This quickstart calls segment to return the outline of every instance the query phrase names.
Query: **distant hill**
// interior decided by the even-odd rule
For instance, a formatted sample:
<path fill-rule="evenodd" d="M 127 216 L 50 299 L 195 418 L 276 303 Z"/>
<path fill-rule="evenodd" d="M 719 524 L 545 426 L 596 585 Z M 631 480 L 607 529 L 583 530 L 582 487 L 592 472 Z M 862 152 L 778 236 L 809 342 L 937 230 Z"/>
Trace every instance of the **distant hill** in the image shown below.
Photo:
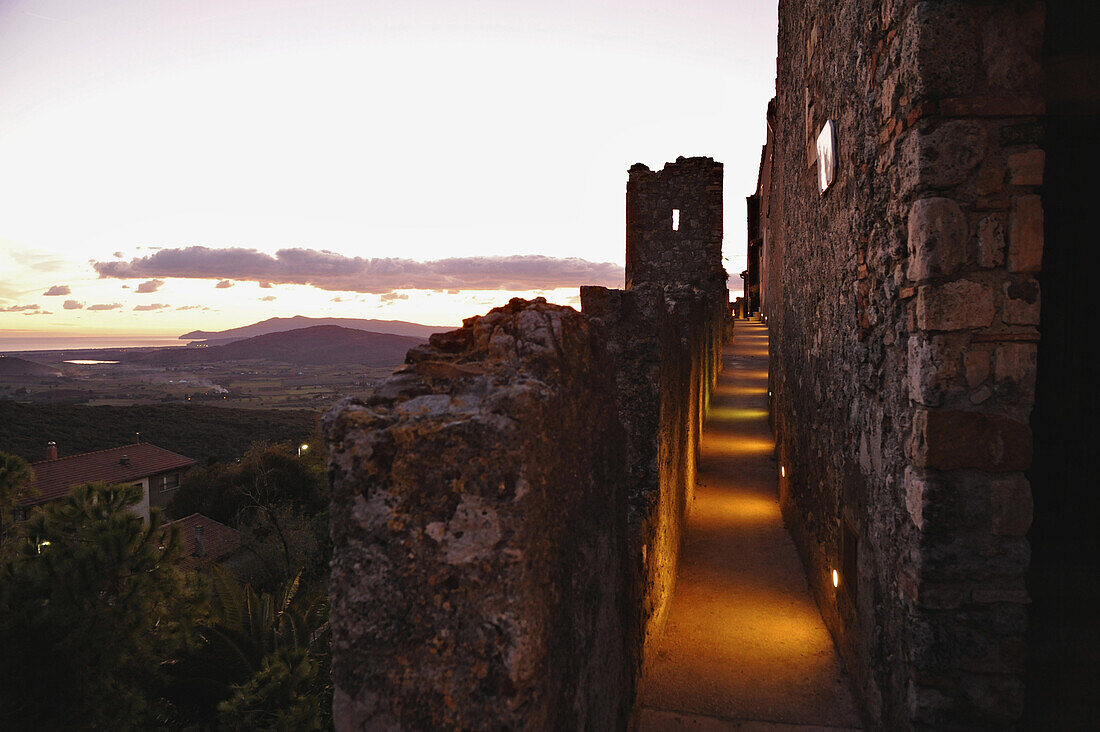
<path fill-rule="evenodd" d="M 5 376 L 59 376 L 60 372 L 56 369 L 39 363 L 12 356 L 0 356 L 0 377 Z"/>
<path fill-rule="evenodd" d="M 315 326 L 336 326 L 375 333 L 415 337 L 425 339 L 433 333 L 451 330 L 452 326 L 431 326 L 402 321 L 344 318 L 313 318 L 302 316 L 295 316 L 288 318 L 273 318 L 249 325 L 222 331 L 207 331 L 197 330 L 181 335 L 180 340 L 203 340 L 212 341 L 222 344 L 255 336 L 307 328 Z"/>
<path fill-rule="evenodd" d="M 421 338 L 371 332 L 332 325 L 322 325 L 266 334 L 215 346 L 186 348 L 169 348 L 150 353 L 136 354 L 127 360 L 137 363 L 167 365 L 261 359 L 300 365 L 323 365 L 343 363 L 352 363 L 364 366 L 387 366 L 401 364 L 408 350 L 425 342 L 426 338 Z"/>

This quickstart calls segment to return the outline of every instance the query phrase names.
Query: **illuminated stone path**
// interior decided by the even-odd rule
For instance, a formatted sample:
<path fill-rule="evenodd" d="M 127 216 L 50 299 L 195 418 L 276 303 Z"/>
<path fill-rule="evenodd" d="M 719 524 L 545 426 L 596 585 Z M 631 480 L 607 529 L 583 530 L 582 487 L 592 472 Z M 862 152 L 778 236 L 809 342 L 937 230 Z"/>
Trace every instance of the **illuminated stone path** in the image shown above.
<path fill-rule="evenodd" d="M 695 500 L 690 512 L 679 573 L 666 628 L 643 686 L 640 729 L 646 732 L 665 730 L 764 730 L 858 728 L 859 721 L 840 662 L 808 587 L 796 550 L 783 525 L 777 498 L 777 469 L 767 415 L 768 333 L 764 325 L 737 321 L 735 343 L 723 353 L 724 366 L 704 429 Z"/>

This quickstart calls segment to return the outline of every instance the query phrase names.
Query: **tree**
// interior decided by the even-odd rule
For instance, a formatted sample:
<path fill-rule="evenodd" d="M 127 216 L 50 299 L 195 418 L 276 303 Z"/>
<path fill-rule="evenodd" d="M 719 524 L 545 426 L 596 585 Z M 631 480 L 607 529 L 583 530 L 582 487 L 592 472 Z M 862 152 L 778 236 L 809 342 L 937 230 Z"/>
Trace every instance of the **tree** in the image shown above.
<path fill-rule="evenodd" d="M 272 593 L 258 592 L 251 586 L 237 581 L 225 570 L 215 566 L 211 579 L 215 603 L 210 617 L 198 629 L 204 644 L 174 670 L 177 680 L 173 696 L 189 723 L 233 729 L 316 729 L 321 726 L 331 705 L 331 687 L 328 680 L 329 641 L 327 606 L 320 597 L 305 597 L 299 593 L 299 573 Z"/>
<path fill-rule="evenodd" d="M 18 553 L 0 566 L 0 727 L 23 729 L 134 729 L 160 725 L 169 713 L 163 698 L 167 668 L 189 642 L 193 620 L 205 611 L 201 591 L 172 564 L 180 543 L 177 530 L 165 531 L 155 510 L 147 526 L 133 510 L 142 497 L 139 487 L 92 484 L 75 488 L 65 500 L 39 508 L 26 523 Z"/>
<path fill-rule="evenodd" d="M 304 582 L 312 587 L 327 585 L 327 566 L 331 551 L 327 527 L 328 495 L 323 453 L 319 446 L 299 452 L 297 448 L 286 444 L 254 443 L 237 464 L 209 466 L 188 472 L 168 508 L 170 515 L 179 517 L 198 512 L 240 530 L 245 536 L 243 547 L 250 556 L 248 560 L 236 562 L 238 576 L 260 589 L 272 591 L 292 577 L 296 568 L 305 567 Z"/>
<path fill-rule="evenodd" d="M 0 453 L 0 549 L 7 539 L 8 525 L 12 523 L 14 513 L 19 497 L 23 491 L 27 490 L 33 481 L 33 471 L 24 459 L 18 456 L 6 453 Z"/>
<path fill-rule="evenodd" d="M 318 674 L 318 666 L 304 649 L 281 648 L 264 657 L 261 669 L 244 684 L 235 686 L 231 697 L 218 706 L 220 728 L 228 730 L 318 730 L 322 728 L 322 699 L 315 692 Z"/>

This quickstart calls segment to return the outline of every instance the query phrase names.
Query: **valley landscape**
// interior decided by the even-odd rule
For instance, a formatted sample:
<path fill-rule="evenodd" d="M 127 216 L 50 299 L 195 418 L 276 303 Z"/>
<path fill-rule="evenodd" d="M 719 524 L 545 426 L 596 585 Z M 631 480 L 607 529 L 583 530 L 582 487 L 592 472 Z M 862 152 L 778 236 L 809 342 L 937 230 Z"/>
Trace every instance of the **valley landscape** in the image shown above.
<path fill-rule="evenodd" d="M 149 441 L 200 458 L 228 459 L 240 454 L 251 441 L 297 441 L 312 433 L 319 414 L 345 395 L 365 396 L 402 361 L 408 349 L 426 342 L 428 334 L 445 328 L 396 321 L 293 317 L 277 318 L 225 331 L 192 331 L 181 336 L 181 346 L 23 351 L 0 354 L 0 448 L 33 460 L 41 459 L 46 440 L 58 441 L 66 453 L 103 449 L 130 441 L 138 431 Z"/>
<path fill-rule="evenodd" d="M 114 348 L 23 351 L 0 354 L 0 398 L 22 402 L 120 406 L 189 402 L 217 406 L 274 409 L 319 409 L 342 395 L 364 392 L 403 361 L 406 350 L 424 342 L 432 331 L 445 329 L 397 321 L 358 321 L 351 319 L 317 319 L 281 318 L 223 332 L 195 331 L 180 337 L 202 339 L 174 347 Z M 405 332 L 367 331 L 363 325 Z"/>

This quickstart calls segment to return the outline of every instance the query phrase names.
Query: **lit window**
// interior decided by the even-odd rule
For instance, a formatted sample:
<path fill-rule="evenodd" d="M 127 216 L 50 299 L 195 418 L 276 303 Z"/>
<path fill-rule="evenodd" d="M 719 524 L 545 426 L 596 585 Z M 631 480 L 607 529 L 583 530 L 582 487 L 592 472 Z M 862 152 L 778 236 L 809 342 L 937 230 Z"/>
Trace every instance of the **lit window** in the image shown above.
<path fill-rule="evenodd" d="M 680 219 L 680 209 L 672 209 L 672 231 L 678 231 Z"/>

